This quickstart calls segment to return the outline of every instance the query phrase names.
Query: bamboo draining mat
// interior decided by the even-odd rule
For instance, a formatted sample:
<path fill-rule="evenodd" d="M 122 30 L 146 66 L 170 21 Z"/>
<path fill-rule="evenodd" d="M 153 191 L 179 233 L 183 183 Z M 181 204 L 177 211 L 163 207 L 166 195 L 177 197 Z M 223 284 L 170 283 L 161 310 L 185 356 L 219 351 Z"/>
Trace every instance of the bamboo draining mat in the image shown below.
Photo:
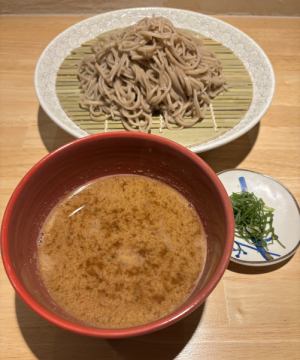
<path fill-rule="evenodd" d="M 179 129 L 164 129 L 160 133 L 160 121 L 159 117 L 154 117 L 151 132 L 153 134 L 159 134 L 187 146 L 203 143 L 219 136 L 239 123 L 249 108 L 252 98 L 252 84 L 250 76 L 240 59 L 229 49 L 214 40 L 207 38 L 202 38 L 205 46 L 211 51 L 215 53 L 222 63 L 224 75 L 229 86 L 228 90 L 213 100 L 212 105 L 217 127 L 217 129 L 214 124 L 211 111 L 207 110 L 204 121 L 197 123 L 193 128 Z M 77 78 L 78 65 L 83 57 L 92 53 L 92 46 L 97 42 L 97 38 L 83 44 L 78 48 L 73 50 L 71 54 L 65 59 L 61 65 L 57 75 L 56 87 L 57 95 L 62 107 L 70 119 L 71 119 L 82 129 L 88 133 L 105 132 L 105 116 L 97 121 L 90 119 L 88 111 L 80 108 L 79 103 L 80 93 L 79 82 Z M 121 121 L 115 120 L 107 120 L 107 131 L 122 130 L 124 129 Z"/>

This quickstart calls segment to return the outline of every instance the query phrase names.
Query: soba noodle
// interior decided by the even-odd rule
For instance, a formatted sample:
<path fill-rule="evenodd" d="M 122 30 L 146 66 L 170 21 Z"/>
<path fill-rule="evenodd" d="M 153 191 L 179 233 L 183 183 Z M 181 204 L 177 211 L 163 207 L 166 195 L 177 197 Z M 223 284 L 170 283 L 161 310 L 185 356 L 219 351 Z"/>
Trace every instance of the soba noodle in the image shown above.
<path fill-rule="evenodd" d="M 152 116 L 158 115 L 163 117 L 163 127 L 170 129 L 175 127 L 184 128 L 190 127 L 203 119 L 212 99 L 226 88 L 221 65 L 216 56 L 204 47 L 201 40 L 174 27 L 170 21 L 162 17 L 153 17 L 143 19 L 134 25 L 116 32 L 111 36 L 100 38 L 97 44 L 93 49 L 93 54 L 84 58 L 79 67 L 78 75 L 82 92 L 81 106 L 89 111 L 91 118 L 96 120 L 104 114 L 109 118 L 115 120 L 121 120 L 125 130 L 141 130 L 147 132 L 151 130 Z"/>

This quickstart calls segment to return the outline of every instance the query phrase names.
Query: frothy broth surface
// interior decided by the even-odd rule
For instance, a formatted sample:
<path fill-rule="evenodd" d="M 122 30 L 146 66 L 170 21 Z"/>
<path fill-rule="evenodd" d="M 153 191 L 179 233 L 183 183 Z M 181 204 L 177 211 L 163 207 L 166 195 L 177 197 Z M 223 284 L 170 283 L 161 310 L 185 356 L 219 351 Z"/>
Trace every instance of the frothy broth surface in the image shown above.
<path fill-rule="evenodd" d="M 51 212 L 43 226 L 38 247 L 38 263 L 42 279 L 50 295 L 59 306 L 76 318 L 84 322 L 98 327 L 113 328 L 128 327 L 148 323 L 168 314 L 181 305 L 193 290 L 204 266 L 206 254 L 206 238 L 202 224 L 194 208 L 179 192 L 163 182 L 139 175 L 116 175 L 102 178 L 90 183 L 74 192 L 60 202 Z"/>

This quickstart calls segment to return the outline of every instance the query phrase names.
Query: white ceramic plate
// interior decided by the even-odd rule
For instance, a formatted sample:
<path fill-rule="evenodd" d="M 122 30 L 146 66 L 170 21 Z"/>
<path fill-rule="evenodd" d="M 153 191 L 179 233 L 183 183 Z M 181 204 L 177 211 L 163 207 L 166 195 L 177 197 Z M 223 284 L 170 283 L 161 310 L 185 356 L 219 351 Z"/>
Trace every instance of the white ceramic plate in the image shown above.
<path fill-rule="evenodd" d="M 266 260 L 265 255 L 254 246 L 242 239 L 235 237 L 234 245 L 231 257 L 231 261 L 244 265 L 255 266 L 269 266 L 283 261 L 292 256 L 296 251 L 300 243 L 300 213 L 298 204 L 292 194 L 281 184 L 272 178 L 252 171 L 237 169 L 223 171 L 219 173 L 219 177 L 223 184 L 229 196 L 234 192 L 241 192 L 246 185 L 247 191 L 252 192 L 258 197 L 263 199 L 266 205 L 274 209 L 274 219 L 273 224 L 275 231 L 280 241 L 286 248 L 282 248 L 276 241 L 268 246 L 268 256 L 272 260 Z"/>
<path fill-rule="evenodd" d="M 168 8 L 150 8 L 137 8 L 127 9 L 106 13 L 89 18 L 72 26 L 57 36 L 42 53 L 37 64 L 35 74 L 35 87 L 38 98 L 43 109 L 56 124 L 69 133 L 78 138 L 88 135 L 85 131 L 79 128 L 66 114 L 62 108 L 57 97 L 55 87 L 56 75 L 60 65 L 68 54 L 83 43 L 94 38 L 104 32 L 114 29 L 131 25 L 146 16 L 158 15 L 167 17 L 178 27 L 189 29 L 200 33 L 221 43 L 230 49 L 242 60 L 252 79 L 253 85 L 253 99 L 248 111 L 240 122 L 233 128 L 220 136 L 205 143 L 200 143 L 189 148 L 195 152 L 203 152 L 226 144 L 244 134 L 257 124 L 268 108 L 273 97 L 275 82 L 273 70 L 269 60 L 261 48 L 248 36 L 236 28 L 220 20 L 194 12 Z"/>

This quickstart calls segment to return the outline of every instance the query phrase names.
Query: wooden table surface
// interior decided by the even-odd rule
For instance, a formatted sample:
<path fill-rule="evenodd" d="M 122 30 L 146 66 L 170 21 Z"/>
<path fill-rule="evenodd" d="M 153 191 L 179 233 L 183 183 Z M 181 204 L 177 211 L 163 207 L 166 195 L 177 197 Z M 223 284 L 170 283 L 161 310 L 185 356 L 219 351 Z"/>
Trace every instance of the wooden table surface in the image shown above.
<path fill-rule="evenodd" d="M 186 319 L 169 328 L 151 335 L 125 340 L 109 341 L 82 337 L 58 329 L 36 315 L 17 298 L 5 275 L 2 265 L 0 271 L 0 359 L 73 359 L 139 359 L 167 360 L 175 358 L 183 360 L 270 359 L 300 359 L 300 250 L 294 257 L 281 267 L 273 268 L 268 272 L 245 269 L 231 265 L 215 290 L 203 306 Z M 73 139 L 51 122 L 39 106 L 34 90 L 33 79 L 34 68 L 39 55 L 48 42 L 61 31 L 80 20 L 81 16 L 1 16 L 0 21 L 0 210 L 2 216 L 7 201 L 15 186 L 28 169 L 44 155 Z M 238 27 L 256 40 L 266 52 L 274 67 L 276 78 L 276 92 L 271 107 L 258 126 L 239 139 L 226 146 L 202 155 L 216 171 L 228 168 L 238 167 L 256 170 L 275 177 L 288 187 L 299 201 L 300 195 L 300 18 L 222 17 L 226 21 Z"/>

